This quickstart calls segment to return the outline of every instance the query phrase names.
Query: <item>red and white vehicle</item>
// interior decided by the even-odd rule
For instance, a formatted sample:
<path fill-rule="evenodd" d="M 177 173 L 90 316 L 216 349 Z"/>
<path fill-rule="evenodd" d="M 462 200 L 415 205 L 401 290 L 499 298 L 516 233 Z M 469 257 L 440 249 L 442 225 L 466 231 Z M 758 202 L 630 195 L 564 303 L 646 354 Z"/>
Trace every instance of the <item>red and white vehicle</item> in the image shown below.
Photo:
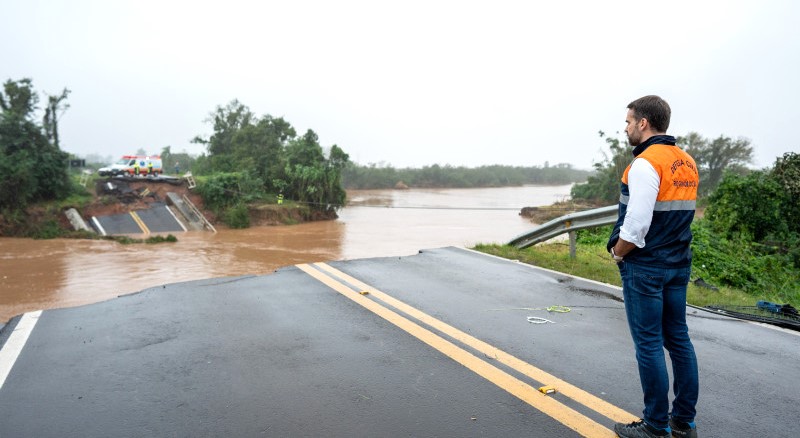
<path fill-rule="evenodd" d="M 102 176 L 135 175 L 135 166 L 138 161 L 140 175 L 149 175 L 149 164 L 152 163 L 153 167 L 153 175 L 156 176 L 163 173 L 161 157 L 156 155 L 152 156 L 125 155 L 112 165 L 98 169 L 98 174 Z"/>

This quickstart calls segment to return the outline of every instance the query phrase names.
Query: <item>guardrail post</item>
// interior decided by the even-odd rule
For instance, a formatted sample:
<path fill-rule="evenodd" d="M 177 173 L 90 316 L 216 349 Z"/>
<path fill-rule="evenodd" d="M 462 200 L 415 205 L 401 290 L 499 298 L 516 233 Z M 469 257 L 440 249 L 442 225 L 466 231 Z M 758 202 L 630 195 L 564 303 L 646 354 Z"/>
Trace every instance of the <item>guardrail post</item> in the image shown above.
<path fill-rule="evenodd" d="M 576 258 L 576 231 L 569 231 L 568 236 L 569 234 L 569 252 L 571 260 Z"/>

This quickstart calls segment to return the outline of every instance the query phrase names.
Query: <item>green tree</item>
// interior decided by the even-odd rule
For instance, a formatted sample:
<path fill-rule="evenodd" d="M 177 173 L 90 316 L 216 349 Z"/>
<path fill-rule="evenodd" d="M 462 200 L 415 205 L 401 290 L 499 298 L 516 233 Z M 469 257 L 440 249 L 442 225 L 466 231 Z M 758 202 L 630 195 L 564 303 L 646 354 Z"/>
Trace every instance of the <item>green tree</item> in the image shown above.
<path fill-rule="evenodd" d="M 32 81 L 26 78 L 17 81 L 7 80 L 0 95 L 0 154 L 3 158 L 0 162 L 0 211 L 18 211 L 24 209 L 30 202 L 67 197 L 71 189 L 67 168 L 68 154 L 60 150 L 56 142 L 58 138 L 56 121 L 59 110 L 66 108 L 64 101 L 67 93 L 66 89 L 62 97 L 51 101 L 50 111 L 45 113 L 45 123 L 39 124 L 34 119 L 38 101 L 38 97 L 33 88 Z"/>
<path fill-rule="evenodd" d="M 234 138 L 240 130 L 246 126 L 251 124 L 255 116 L 246 105 L 244 105 L 235 99 L 224 107 L 218 106 L 209 119 L 213 125 L 214 132 L 207 142 L 209 152 L 210 156 L 228 154 L 234 153 Z"/>
<path fill-rule="evenodd" d="M 740 175 L 733 173 L 727 173 L 718 188 L 709 199 L 709 205 L 706 211 L 705 216 L 711 223 L 715 232 L 728 238 L 742 235 L 749 240 L 762 241 L 766 238 L 785 235 L 789 228 L 785 220 L 784 208 L 788 205 L 789 199 L 783 188 L 768 171 L 753 171 L 746 175 Z"/>
<path fill-rule="evenodd" d="M 318 136 L 312 130 L 308 130 L 303 136 L 290 142 L 286 149 L 286 174 L 289 178 L 289 184 L 287 188 L 287 196 L 300 201 L 309 203 L 319 209 L 324 209 L 340 207 L 344 204 L 346 194 L 341 184 L 341 172 L 349 161 L 349 157 L 342 149 L 335 145 L 332 146 L 328 158 L 325 158 L 323 151 L 318 142 Z"/>
<path fill-rule="evenodd" d="M 309 129 L 303 136 L 289 143 L 286 149 L 287 164 L 290 166 L 302 165 L 303 166 L 311 166 L 324 160 L 323 150 L 318 141 L 318 136 L 314 131 Z"/>
<path fill-rule="evenodd" d="M 7 80 L 4 84 L 4 94 L 0 96 L 0 108 L 2 108 L 4 117 L 8 119 L 17 118 L 30 120 L 38 102 L 38 98 L 33 89 L 32 80 L 28 78 L 26 78 L 16 81 Z"/>
<path fill-rule="evenodd" d="M 604 139 L 610 151 L 610 155 L 604 152 L 604 160 L 594 164 L 595 174 L 588 177 L 586 183 L 574 185 L 571 191 L 572 198 L 578 200 L 584 200 L 597 203 L 610 204 L 618 203 L 621 177 L 624 171 L 633 158 L 627 141 L 622 142 L 617 138 L 607 137 L 603 131 L 599 131 L 599 136 Z"/>
<path fill-rule="evenodd" d="M 720 183 L 725 171 L 734 171 L 740 174 L 746 172 L 745 165 L 752 162 L 753 148 L 747 138 L 734 139 L 722 135 L 713 140 L 706 139 L 695 132 L 691 132 L 685 136 L 677 138 L 677 144 L 693 157 L 699 169 L 701 179 L 699 189 L 699 195 L 704 196 L 713 192 Z"/>
<path fill-rule="evenodd" d="M 253 123 L 243 126 L 235 135 L 233 141 L 233 154 L 239 169 L 248 171 L 257 177 L 265 181 L 267 190 L 279 192 L 280 190 L 271 182 L 275 179 L 283 179 L 285 175 L 285 164 L 284 149 L 288 141 L 296 136 L 294 128 L 282 118 L 274 118 L 267 115 L 261 118 L 253 118 Z"/>
<path fill-rule="evenodd" d="M 163 147 L 160 155 L 162 160 L 162 165 L 165 173 L 171 173 L 178 169 L 179 173 L 182 173 L 193 170 L 193 166 L 196 160 L 196 158 L 186 152 L 173 152 L 171 146 Z"/>
<path fill-rule="evenodd" d="M 326 177 L 325 179 L 326 185 L 325 189 L 326 193 L 325 197 L 327 201 L 337 206 L 344 205 L 346 198 L 346 193 L 343 187 L 342 180 L 342 172 L 349 163 L 349 155 L 344 152 L 341 148 L 334 144 L 331 148 L 326 163 Z"/>
<path fill-rule="evenodd" d="M 45 112 L 43 123 L 44 130 L 47 138 L 58 149 L 60 145 L 58 133 L 58 120 L 69 107 L 65 102 L 68 96 L 71 91 L 65 88 L 60 95 L 54 96 L 48 95 L 48 103 Z"/>
<path fill-rule="evenodd" d="M 233 172 L 247 171 L 267 182 L 267 189 L 273 188 L 272 180 L 284 178 L 284 150 L 288 141 L 294 139 L 296 135 L 294 128 L 285 120 L 267 115 L 260 119 L 238 100 L 233 100 L 225 106 L 218 106 L 206 121 L 213 124 L 214 133 L 207 139 L 197 136 L 191 142 L 207 145 L 208 157 L 201 160 L 198 164 L 198 172 L 205 173 L 214 171 Z"/>
<path fill-rule="evenodd" d="M 164 146 L 161 151 L 160 156 L 162 160 L 162 168 L 165 172 L 168 169 L 173 161 L 171 149 L 171 146 Z"/>
<path fill-rule="evenodd" d="M 223 107 L 217 107 L 207 120 L 213 124 L 214 132 L 207 140 L 196 136 L 193 142 L 207 145 L 208 154 L 197 158 L 195 169 L 204 174 L 221 172 L 243 174 L 241 181 L 249 182 L 239 188 L 244 192 L 259 192 L 261 197 L 265 192 L 282 193 L 289 199 L 310 203 L 313 208 L 322 209 L 343 205 L 345 193 L 341 185 L 341 172 L 348 162 L 348 156 L 336 144 L 331 148 L 330 155 L 326 157 L 315 132 L 309 129 L 304 135 L 297 137 L 296 131 L 286 120 L 270 116 L 258 117 L 244 105 L 235 100 Z"/>
<path fill-rule="evenodd" d="M 800 201 L 800 154 L 792 152 L 787 152 L 781 157 L 777 159 L 773 168 L 773 174 L 776 179 L 793 199 L 793 201 Z"/>
<path fill-rule="evenodd" d="M 800 154 L 792 152 L 787 152 L 781 157 L 777 159 L 773 168 L 771 175 L 781 187 L 787 198 L 787 203 L 783 209 L 785 220 L 789 228 L 792 232 L 800 234 Z"/>

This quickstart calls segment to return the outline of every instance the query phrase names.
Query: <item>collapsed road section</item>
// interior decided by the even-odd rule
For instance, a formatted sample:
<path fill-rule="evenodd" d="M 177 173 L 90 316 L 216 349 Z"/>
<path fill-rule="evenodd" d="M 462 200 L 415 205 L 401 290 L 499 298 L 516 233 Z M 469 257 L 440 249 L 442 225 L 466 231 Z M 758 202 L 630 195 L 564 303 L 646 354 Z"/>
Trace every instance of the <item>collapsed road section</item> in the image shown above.
<path fill-rule="evenodd" d="M 152 206 L 148 209 L 113 215 L 103 216 L 92 216 L 92 223 L 97 231 L 103 235 L 148 234 L 162 232 L 178 232 L 187 231 L 186 227 L 178 217 L 166 204 L 160 203 Z"/>
<path fill-rule="evenodd" d="M 174 191 L 167 186 L 183 186 L 182 179 L 166 177 L 147 178 L 116 177 L 97 182 L 95 189 L 97 196 L 102 198 L 107 207 L 96 212 L 90 212 L 85 219 L 73 208 L 65 213 L 73 227 L 77 230 L 92 231 L 105 236 L 181 232 L 192 230 L 201 231 L 207 229 L 217 232 L 203 214 L 185 194 L 180 194 L 182 187 Z"/>

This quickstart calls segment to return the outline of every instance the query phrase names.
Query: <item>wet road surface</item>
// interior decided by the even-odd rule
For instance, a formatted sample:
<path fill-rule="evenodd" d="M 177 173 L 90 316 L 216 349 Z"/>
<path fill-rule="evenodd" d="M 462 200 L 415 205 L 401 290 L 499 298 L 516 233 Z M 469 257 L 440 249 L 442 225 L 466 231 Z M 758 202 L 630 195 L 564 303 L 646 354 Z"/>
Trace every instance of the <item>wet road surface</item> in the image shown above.
<path fill-rule="evenodd" d="M 232 277 L 165 285 L 93 305 L 25 314 L 10 321 L 0 335 L 0 436 L 57 436 L 456 436 L 611 436 L 614 421 L 633 421 L 641 411 L 641 391 L 619 289 L 456 248 L 441 248 L 414 255 L 289 266 L 270 275 Z M 700 363 L 701 384 L 698 423 L 702 436 L 793 436 L 799 395 L 790 382 L 800 381 L 800 335 L 690 309 L 689 323 Z M 571 307 L 565 314 L 545 310 L 554 305 Z M 550 385 L 558 392 L 546 396 L 536 389 Z M 532 316 L 552 321 L 538 324 L 527 321 Z"/>

